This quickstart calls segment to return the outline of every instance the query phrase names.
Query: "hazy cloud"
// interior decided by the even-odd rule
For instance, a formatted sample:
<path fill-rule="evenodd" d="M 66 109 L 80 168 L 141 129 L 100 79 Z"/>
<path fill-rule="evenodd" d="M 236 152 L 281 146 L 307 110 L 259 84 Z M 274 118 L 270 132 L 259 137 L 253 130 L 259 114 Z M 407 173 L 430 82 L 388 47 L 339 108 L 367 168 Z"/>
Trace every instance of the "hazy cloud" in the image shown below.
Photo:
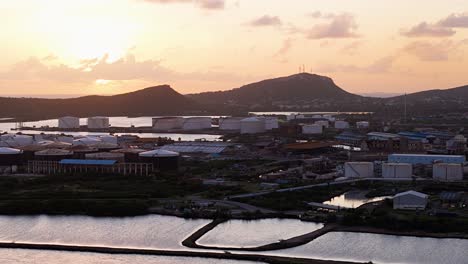
<path fill-rule="evenodd" d="M 294 41 L 290 38 L 284 40 L 282 45 L 280 49 L 274 54 L 274 57 L 278 57 L 286 55 L 292 47 L 292 42 Z"/>
<path fill-rule="evenodd" d="M 82 60 L 80 67 L 72 67 L 64 64 L 48 65 L 45 61 L 32 57 L 24 61 L 15 64 L 8 70 L 0 73 L 0 79 L 7 80 L 42 80 L 69 83 L 91 83 L 101 79 L 115 81 L 142 80 L 158 82 L 164 82 L 178 80 L 219 81 L 234 81 L 245 80 L 249 76 L 242 76 L 226 72 L 212 71 L 178 72 L 165 67 L 157 60 L 149 60 L 139 61 L 132 55 L 130 54 L 125 57 L 113 62 L 107 62 L 108 58 L 106 55 L 98 59 Z"/>
<path fill-rule="evenodd" d="M 452 50 L 456 49 L 456 45 L 451 41 L 431 42 L 420 41 L 416 41 L 410 43 L 403 48 L 403 52 L 404 51 L 418 58 L 423 61 L 445 61 L 449 59 L 449 54 Z"/>
<path fill-rule="evenodd" d="M 215 9 L 213 10 L 220 9 L 224 9 L 225 5 L 225 0 L 143 0 L 150 3 L 166 4 L 179 3 L 192 3 L 199 7 L 203 9 Z"/>
<path fill-rule="evenodd" d="M 344 46 L 340 51 L 340 53 L 347 55 L 348 55 L 352 56 L 357 54 L 359 49 L 363 44 L 363 42 L 359 41 L 353 41 L 353 42 L 349 44 Z"/>
<path fill-rule="evenodd" d="M 408 37 L 445 37 L 454 35 L 456 33 L 453 29 L 444 27 L 437 25 L 433 25 L 427 23 L 427 22 L 423 22 L 407 30 L 402 31 L 401 34 Z"/>
<path fill-rule="evenodd" d="M 449 15 L 447 18 L 441 20 L 437 23 L 439 26 L 457 28 L 468 28 L 468 13 L 463 13 L 459 14 L 453 14 Z"/>
<path fill-rule="evenodd" d="M 256 19 L 255 19 L 248 23 L 251 26 L 257 27 L 272 26 L 278 26 L 282 25 L 282 21 L 281 20 L 278 16 L 273 16 L 265 15 Z"/>
<path fill-rule="evenodd" d="M 377 60 L 370 64 L 366 66 L 347 65 L 343 65 L 337 64 L 338 65 L 327 64 L 323 64 L 314 69 L 318 72 L 322 73 L 343 72 L 353 72 L 370 73 L 374 74 L 385 73 L 389 71 L 392 67 L 397 57 L 395 56 L 388 56 Z"/>
<path fill-rule="evenodd" d="M 306 31 L 307 37 L 311 39 L 336 38 L 351 38 L 358 37 L 358 34 L 356 32 L 358 26 L 353 15 L 345 13 L 337 15 L 320 16 L 330 21 L 324 23 L 315 25 L 310 29 Z"/>

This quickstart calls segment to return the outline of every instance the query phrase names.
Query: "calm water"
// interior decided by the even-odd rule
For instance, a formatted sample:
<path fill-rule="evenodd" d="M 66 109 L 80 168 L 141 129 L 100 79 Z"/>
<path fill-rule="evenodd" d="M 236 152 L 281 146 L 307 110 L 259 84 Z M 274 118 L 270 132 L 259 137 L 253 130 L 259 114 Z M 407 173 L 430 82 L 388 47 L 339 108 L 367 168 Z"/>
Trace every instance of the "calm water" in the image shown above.
<path fill-rule="evenodd" d="M 307 222 L 303 222 L 298 220 L 286 219 L 263 219 L 253 221 L 231 220 L 218 226 L 209 232 L 198 241 L 198 244 L 207 246 L 230 247 L 252 247 L 264 245 L 277 242 L 281 239 L 286 239 L 290 238 L 314 231 L 323 227 L 322 224 Z"/>
<path fill-rule="evenodd" d="M 335 260 L 343 260 L 361 262 L 373 261 L 375 263 L 400 263 L 423 264 L 468 264 L 468 239 L 442 239 L 396 236 L 375 234 L 340 232 L 332 232 L 318 238 L 308 244 L 294 248 L 268 252 L 274 255 Z"/>
<path fill-rule="evenodd" d="M 131 263 L 140 264 L 219 264 L 247 264 L 260 263 L 258 262 L 254 262 L 200 258 L 171 257 L 161 256 L 131 255 L 95 254 L 97 253 L 75 252 L 53 251 L 27 250 L 19 249 L 0 249 L 0 263 L 7 264 L 62 264 L 66 263 L 77 264 L 127 264 Z"/>
<path fill-rule="evenodd" d="M 221 135 L 199 134 L 191 134 L 171 133 L 124 133 L 126 134 L 134 134 L 144 138 L 153 137 L 165 137 L 177 140 L 180 138 L 185 141 L 192 141 L 196 139 L 205 139 L 209 141 L 214 141 L 219 139 Z M 150 127 L 152 124 L 152 117 L 138 117 L 134 118 L 124 117 L 110 117 L 110 125 L 117 127 L 128 127 L 132 126 L 139 127 Z M 30 127 L 43 127 L 41 126 L 58 127 L 58 119 L 49 119 L 51 120 L 46 120 L 31 122 L 24 122 L 23 126 Z M 16 127 L 16 123 L 0 123 L 0 132 L 8 132 L 15 133 L 19 131 L 11 130 Z M 98 135 L 108 135 L 108 133 L 82 132 L 64 132 L 56 131 L 56 133 L 65 133 L 69 135 L 77 136 Z M 33 131 L 23 130 L 22 133 L 31 134 L 39 134 L 43 131 Z M 83 126 L 87 122 L 86 118 L 81 118 L 80 122 Z M 44 133 L 55 133 L 52 131 L 44 131 Z M 123 133 L 116 133 L 116 135 L 122 135 Z"/>
<path fill-rule="evenodd" d="M 150 216 L 119 218 L 97 218 L 82 216 L 0 216 L 0 242 L 19 242 L 118 247 L 178 250 L 195 250 L 182 247 L 181 242 L 192 233 L 209 222 L 209 220 L 189 220 L 168 216 L 150 215 Z M 468 240 L 423 238 L 359 233 L 333 232 L 320 237 L 305 245 L 294 248 L 275 251 L 259 252 L 259 254 L 309 258 L 381 263 L 450 264 L 466 264 L 468 256 Z M 320 228 L 320 224 L 309 223 L 290 220 L 267 219 L 255 221 L 232 221 L 214 229 L 198 243 L 231 246 L 253 246 L 265 244 L 311 231 Z M 101 264 L 122 263 L 190 263 L 194 264 L 203 263 L 245 263 L 205 259 L 138 256 L 44 251 L 5 249 L 0 249 L 0 263 L 97 263 Z"/>
<path fill-rule="evenodd" d="M 143 248 L 179 250 L 185 248 L 180 244 L 185 238 L 198 229 L 210 222 L 210 220 L 189 220 L 170 216 L 150 215 L 148 216 L 117 218 L 98 218 L 83 216 L 0 216 L 0 241 L 9 242 L 47 243 L 73 245 L 86 245 L 120 247 Z"/>
<path fill-rule="evenodd" d="M 324 204 L 333 205 L 346 208 L 356 208 L 362 205 L 367 203 L 380 201 L 390 197 L 386 196 L 370 198 L 364 197 L 367 192 L 357 191 L 351 191 L 343 194 L 339 196 L 337 196 L 328 201 L 325 201 Z"/>

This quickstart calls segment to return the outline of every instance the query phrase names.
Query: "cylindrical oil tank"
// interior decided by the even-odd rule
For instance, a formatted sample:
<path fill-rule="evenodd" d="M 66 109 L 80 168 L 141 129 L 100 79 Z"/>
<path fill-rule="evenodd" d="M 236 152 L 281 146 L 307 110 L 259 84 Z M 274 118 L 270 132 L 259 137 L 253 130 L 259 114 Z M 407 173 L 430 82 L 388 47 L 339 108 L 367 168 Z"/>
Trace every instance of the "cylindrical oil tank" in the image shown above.
<path fill-rule="evenodd" d="M 82 137 L 84 138 L 80 138 L 73 140 L 73 145 L 76 146 L 81 145 L 90 146 L 95 145 L 101 142 L 102 142 L 99 138 L 91 137 Z"/>
<path fill-rule="evenodd" d="M 197 130 L 210 129 L 212 125 L 212 121 L 210 117 L 192 117 L 188 118 L 185 118 L 184 121 L 183 126 L 183 130 Z"/>
<path fill-rule="evenodd" d="M 153 118 L 152 120 L 152 124 L 153 130 L 159 131 L 163 131 L 175 129 L 181 129 L 184 123 L 184 118 L 180 117 L 162 117 L 158 118 Z"/>
<path fill-rule="evenodd" d="M 58 127 L 61 128 L 66 129 L 79 128 L 80 126 L 80 120 L 78 117 L 66 116 L 58 119 Z"/>
<path fill-rule="evenodd" d="M 406 163 L 383 163 L 382 166 L 382 177 L 385 178 L 411 178 L 413 174 L 412 164 Z"/>
<path fill-rule="evenodd" d="M 59 161 L 65 159 L 71 159 L 73 156 L 73 152 L 68 150 L 60 149 L 47 149 L 35 152 L 35 159 L 37 160 L 50 161 Z"/>
<path fill-rule="evenodd" d="M 250 134 L 263 133 L 266 131 L 265 124 L 265 119 L 263 118 L 254 117 L 250 117 L 241 120 L 241 134 Z"/>
<path fill-rule="evenodd" d="M 359 121 L 357 122 L 356 123 L 356 127 L 359 129 L 365 129 L 369 128 L 369 124 L 370 125 L 368 121 Z"/>
<path fill-rule="evenodd" d="M 374 177 L 374 166 L 372 162 L 346 162 L 345 165 L 345 177 L 352 178 L 370 178 Z"/>
<path fill-rule="evenodd" d="M 433 178 L 434 180 L 450 182 L 453 181 L 459 181 L 463 180 L 463 169 L 462 164 L 440 163 L 436 163 L 434 164 L 433 165 Z"/>
<path fill-rule="evenodd" d="M 158 169 L 162 171 L 177 170 L 179 165 L 179 158 L 180 154 L 176 152 L 169 151 L 165 150 L 158 149 L 139 153 L 140 161 L 146 163 L 152 163 L 155 169 Z"/>
<path fill-rule="evenodd" d="M 106 129 L 110 127 L 109 118 L 107 117 L 100 116 L 97 116 L 93 117 L 89 117 L 87 120 L 87 127 L 90 129 Z"/>
<path fill-rule="evenodd" d="M 219 121 L 219 128 L 220 130 L 233 131 L 237 131 L 241 129 L 241 120 L 244 118 L 234 117 L 226 117 L 224 118 L 220 118 Z"/>
<path fill-rule="evenodd" d="M 306 124 L 302 125 L 302 134 L 322 134 L 323 130 L 323 126 L 322 125 L 314 124 Z"/>
<path fill-rule="evenodd" d="M 21 164 L 22 160 L 22 150 L 18 149 L 11 148 L 5 147 L 0 147 L 0 166 L 10 166 L 17 165 Z"/>

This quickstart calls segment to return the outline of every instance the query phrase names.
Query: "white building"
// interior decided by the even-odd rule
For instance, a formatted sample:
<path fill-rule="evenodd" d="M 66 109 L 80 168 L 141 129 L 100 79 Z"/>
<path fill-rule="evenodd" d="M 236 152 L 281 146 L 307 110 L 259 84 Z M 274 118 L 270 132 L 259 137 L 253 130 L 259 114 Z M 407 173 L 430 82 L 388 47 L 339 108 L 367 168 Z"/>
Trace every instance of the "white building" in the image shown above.
<path fill-rule="evenodd" d="M 265 120 L 264 118 L 254 117 L 250 117 L 241 120 L 241 134 L 249 134 L 264 133 L 266 130 Z"/>
<path fill-rule="evenodd" d="M 87 127 L 90 129 L 104 129 L 109 128 L 110 125 L 108 117 L 98 116 L 94 116 L 96 117 L 89 117 L 87 120 Z"/>
<path fill-rule="evenodd" d="M 433 166 L 433 179 L 439 181 L 451 182 L 452 181 L 459 181 L 463 180 L 463 169 L 462 164 L 437 163 L 436 162 Z"/>
<path fill-rule="evenodd" d="M 161 118 L 153 118 L 152 120 L 152 124 L 153 130 L 162 131 L 170 130 L 175 129 L 181 129 L 183 126 L 184 122 L 184 118 L 180 117 L 163 117 Z"/>
<path fill-rule="evenodd" d="M 393 209 L 414 210 L 423 210 L 426 208 L 428 201 L 428 195 L 419 192 L 413 191 L 409 191 L 397 194 L 393 197 Z"/>
<path fill-rule="evenodd" d="M 325 120 L 318 120 L 320 121 L 315 121 L 314 124 L 323 126 L 325 128 L 329 128 L 329 121 Z"/>
<path fill-rule="evenodd" d="M 278 119 L 277 117 L 267 116 L 269 117 L 264 117 L 265 119 L 265 129 L 267 130 L 278 129 L 279 127 L 278 123 Z"/>
<path fill-rule="evenodd" d="M 413 173 L 412 172 L 412 164 L 404 163 L 383 163 L 382 166 L 382 177 L 385 178 L 411 178 Z"/>
<path fill-rule="evenodd" d="M 219 129 L 222 130 L 226 130 L 237 131 L 241 129 L 241 120 L 244 118 L 234 117 L 225 117 L 219 119 Z"/>
<path fill-rule="evenodd" d="M 365 129 L 369 128 L 370 124 L 368 121 L 358 121 L 360 122 L 356 122 L 356 127 L 359 129 Z"/>
<path fill-rule="evenodd" d="M 78 117 L 66 116 L 58 119 L 58 127 L 61 128 L 67 129 L 74 128 L 79 128 L 80 126 L 80 120 Z"/>
<path fill-rule="evenodd" d="M 374 164 L 371 162 L 346 162 L 345 165 L 345 177 L 350 178 L 373 178 L 374 176 Z"/>
<path fill-rule="evenodd" d="M 337 122 L 336 120 L 334 125 L 335 129 L 345 129 L 349 128 L 349 123 L 347 121 L 343 121 L 339 120 Z"/>
<path fill-rule="evenodd" d="M 197 130 L 210 129 L 212 125 L 212 121 L 210 117 L 192 117 L 188 118 L 185 118 L 184 121 L 182 128 L 184 130 Z"/>
<path fill-rule="evenodd" d="M 323 132 L 323 127 L 322 125 L 314 124 L 306 124 L 302 125 L 302 134 L 322 134 Z"/>

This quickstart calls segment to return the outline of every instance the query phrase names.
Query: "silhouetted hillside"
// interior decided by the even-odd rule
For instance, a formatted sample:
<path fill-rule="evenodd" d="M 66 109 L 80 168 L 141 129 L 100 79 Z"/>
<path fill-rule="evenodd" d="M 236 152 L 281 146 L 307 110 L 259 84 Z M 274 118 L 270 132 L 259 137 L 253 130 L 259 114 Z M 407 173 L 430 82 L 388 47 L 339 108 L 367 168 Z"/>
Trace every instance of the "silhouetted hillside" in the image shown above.
<path fill-rule="evenodd" d="M 261 81 L 227 91 L 209 92 L 188 95 L 189 97 L 202 104 L 207 105 L 219 105 L 226 108 L 263 111 L 284 110 L 320 110 L 325 111 L 352 110 L 361 111 L 361 104 L 370 100 L 368 98 L 353 94 L 346 91 L 337 86 L 331 78 L 314 74 L 304 73 L 294 75 Z"/>
<path fill-rule="evenodd" d="M 0 116 L 5 117 L 11 117 L 31 119 L 38 118 L 53 118 L 67 115 L 71 115 L 83 117 L 97 115 L 116 116 L 173 115 L 186 113 L 200 108 L 197 103 L 173 90 L 169 85 L 163 85 L 148 88 L 134 92 L 111 96 L 89 96 L 67 99 L 46 99 L 24 98 L 0 98 Z"/>

